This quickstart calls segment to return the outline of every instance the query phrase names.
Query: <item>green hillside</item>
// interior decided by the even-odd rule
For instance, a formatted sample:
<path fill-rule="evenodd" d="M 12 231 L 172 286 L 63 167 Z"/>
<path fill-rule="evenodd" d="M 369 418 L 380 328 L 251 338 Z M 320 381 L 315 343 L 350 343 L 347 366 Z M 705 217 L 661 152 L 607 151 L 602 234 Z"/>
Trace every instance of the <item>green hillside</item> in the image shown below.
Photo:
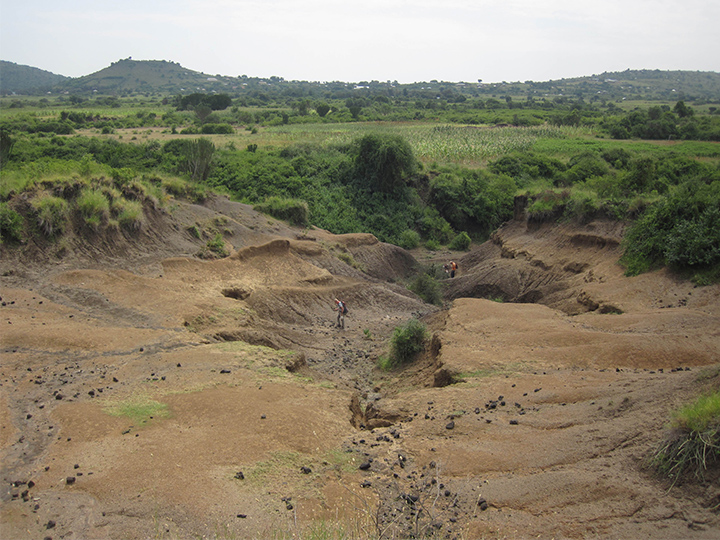
<path fill-rule="evenodd" d="M 103 94 L 142 93 L 150 92 L 168 94 L 174 94 L 186 92 L 227 90 L 233 81 L 237 84 L 237 78 L 209 75 L 184 68 L 177 63 L 163 60 L 157 61 L 135 61 L 129 58 L 112 63 L 109 67 L 92 74 L 70 80 L 61 85 L 64 90 L 81 93 L 93 92 Z"/>
<path fill-rule="evenodd" d="M 564 92 L 568 95 L 596 95 L 607 98 L 635 98 L 667 100 L 690 99 L 720 99 L 720 73 L 692 71 L 630 70 L 621 72 L 607 72 L 597 75 L 552 81 L 545 83 L 524 83 L 532 86 L 536 90 L 554 90 Z"/>
<path fill-rule="evenodd" d="M 38 68 L 18 64 L 11 62 L 0 60 L 0 94 L 4 95 L 9 94 L 25 94 L 36 95 L 48 92 L 69 78 L 64 76 L 55 74 Z"/>

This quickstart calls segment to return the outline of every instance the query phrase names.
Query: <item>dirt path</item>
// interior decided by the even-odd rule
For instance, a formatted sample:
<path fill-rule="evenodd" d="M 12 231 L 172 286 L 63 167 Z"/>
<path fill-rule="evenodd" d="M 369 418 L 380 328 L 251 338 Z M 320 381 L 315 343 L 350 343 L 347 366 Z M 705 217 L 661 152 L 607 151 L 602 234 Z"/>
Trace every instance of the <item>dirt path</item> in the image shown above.
<path fill-rule="evenodd" d="M 0 447 L 2 451 L 2 538 L 433 538 L 717 538 L 720 495 L 716 474 L 703 484 L 683 484 L 671 489 L 643 467 L 649 451 L 661 439 L 669 411 L 720 379 L 720 287 L 695 289 L 663 273 L 628 279 L 617 269 L 613 231 L 598 223 L 590 230 L 527 231 L 522 223 L 508 225 L 490 242 L 462 258 L 459 277 L 447 282 L 448 311 L 425 305 L 396 282 L 411 272 L 416 263 L 403 252 L 365 235 L 332 236 L 317 230 L 310 238 L 276 223 L 260 228 L 261 216 L 222 200 L 208 207 L 182 208 L 175 220 L 214 219 L 212 211 L 227 217 L 235 253 L 226 259 L 210 261 L 175 256 L 192 250 L 183 221 L 169 231 L 156 257 L 134 245 L 134 258 L 69 260 L 59 265 L 3 259 L 0 310 Z M 424 318 L 435 338 L 426 358 L 398 372 L 384 374 L 374 366 L 394 327 L 413 316 Z M 333 300 L 339 296 L 351 306 L 345 330 L 334 328 Z M 478 296 L 509 300 L 534 297 L 544 305 L 493 302 Z"/>

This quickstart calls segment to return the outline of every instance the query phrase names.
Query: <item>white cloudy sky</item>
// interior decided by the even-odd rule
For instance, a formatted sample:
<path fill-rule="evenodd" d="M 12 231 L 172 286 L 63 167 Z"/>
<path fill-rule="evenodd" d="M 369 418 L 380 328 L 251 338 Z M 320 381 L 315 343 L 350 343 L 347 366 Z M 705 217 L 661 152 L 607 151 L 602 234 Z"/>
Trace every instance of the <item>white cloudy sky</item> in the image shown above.
<path fill-rule="evenodd" d="M 720 2 L 713 0 L 194 0 L 0 0 L 0 58 L 73 77 L 91 74 L 120 59 L 176 61 L 187 68 L 211 74 L 259 77 L 275 75 L 291 80 L 331 81 L 397 80 L 402 83 L 433 80 L 458 81 L 539 81 L 630 69 L 642 69 L 720 71 Z"/>

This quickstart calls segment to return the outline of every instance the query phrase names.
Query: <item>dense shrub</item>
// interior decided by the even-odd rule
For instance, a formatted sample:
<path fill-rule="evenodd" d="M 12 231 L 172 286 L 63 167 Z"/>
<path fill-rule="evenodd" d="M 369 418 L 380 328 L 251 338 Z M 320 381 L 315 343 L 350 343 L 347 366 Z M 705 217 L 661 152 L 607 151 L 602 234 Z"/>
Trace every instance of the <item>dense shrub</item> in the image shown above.
<path fill-rule="evenodd" d="M 454 237 L 448 246 L 450 250 L 461 251 L 467 251 L 471 244 L 471 239 L 466 232 L 462 231 Z"/>
<path fill-rule="evenodd" d="M 489 163 L 488 169 L 497 174 L 504 174 L 512 177 L 520 181 L 540 178 L 553 179 L 561 173 L 565 171 L 567 167 L 563 162 L 555 158 L 529 153 L 514 153 L 497 159 L 496 161 Z"/>
<path fill-rule="evenodd" d="M 411 319 L 406 325 L 395 328 L 391 338 L 389 358 L 384 363 L 383 368 L 390 369 L 409 362 L 416 358 L 418 354 L 424 350 L 428 334 L 425 325 L 416 319 Z"/>
<path fill-rule="evenodd" d="M 424 245 L 427 250 L 432 251 L 437 251 L 441 249 L 442 245 L 437 240 L 433 239 L 428 239 L 425 243 Z"/>
<path fill-rule="evenodd" d="M 417 163 L 411 147 L 406 140 L 397 135 L 377 134 L 369 134 L 356 141 L 355 170 L 356 177 L 362 185 L 388 193 L 394 193 L 403 187 L 407 178 L 417 169 Z"/>
<path fill-rule="evenodd" d="M 591 177 L 597 177 L 606 175 L 609 171 L 608 163 L 595 153 L 586 152 L 572 157 L 569 162 L 569 168 L 561 175 L 557 179 L 556 184 L 570 186 L 583 181 Z"/>
<path fill-rule="evenodd" d="M 428 202 L 452 228 L 470 231 L 486 237 L 504 221 L 512 217 L 513 202 L 517 184 L 512 178 L 504 174 L 495 175 L 482 171 L 458 170 L 445 170 L 430 180 Z M 448 242 L 455 236 L 451 231 L 449 237 L 444 239 L 435 235 L 425 234 L 426 237 L 433 237 L 443 242 Z M 428 216 L 424 216 L 423 226 L 427 227 Z"/>
<path fill-rule="evenodd" d="M 720 207 L 706 207 L 696 218 L 682 220 L 673 227 L 669 234 L 664 252 L 666 261 L 670 266 L 679 267 L 708 266 L 720 263 Z"/>
<path fill-rule="evenodd" d="M 625 266 L 627 275 L 636 275 L 654 267 L 669 264 L 679 269 L 689 269 L 715 266 L 720 264 L 720 229 L 717 225 L 720 214 L 720 180 L 707 185 L 696 179 L 687 182 L 673 189 L 667 196 L 650 205 L 635 223 L 627 231 L 624 241 L 624 253 L 621 260 Z"/>
<path fill-rule="evenodd" d="M 235 132 L 234 128 L 230 124 L 224 123 L 207 123 L 202 126 L 200 132 L 203 134 L 234 134 Z"/>
<path fill-rule="evenodd" d="M 409 289 L 420 297 L 427 303 L 437 305 L 442 305 L 442 294 L 440 286 L 437 280 L 426 272 L 423 272 L 413 279 L 408 286 Z"/>
<path fill-rule="evenodd" d="M 421 238 L 418 232 L 408 229 L 401 233 L 398 243 L 398 245 L 404 249 L 411 250 L 417 248 L 420 244 Z"/>
<path fill-rule="evenodd" d="M 633 155 L 627 149 L 616 147 L 616 148 L 608 149 L 601 153 L 601 157 L 610 165 L 617 169 L 626 169 Z"/>
<path fill-rule="evenodd" d="M 16 163 L 24 163 L 35 162 L 45 159 L 70 160 L 80 161 L 88 154 L 95 162 L 117 168 L 128 168 L 143 171 L 159 166 L 163 158 L 162 146 L 156 141 L 140 144 L 123 143 L 116 140 L 77 136 L 68 138 L 52 136 L 42 137 L 36 135 L 31 136 L 18 137 L 13 148 L 12 160 Z"/>

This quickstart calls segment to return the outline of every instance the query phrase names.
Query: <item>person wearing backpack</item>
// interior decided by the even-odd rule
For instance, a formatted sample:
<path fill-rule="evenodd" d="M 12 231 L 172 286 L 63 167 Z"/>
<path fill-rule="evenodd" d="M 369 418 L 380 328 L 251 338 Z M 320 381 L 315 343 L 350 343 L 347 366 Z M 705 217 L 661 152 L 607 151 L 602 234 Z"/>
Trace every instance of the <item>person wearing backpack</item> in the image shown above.
<path fill-rule="evenodd" d="M 450 277 L 453 278 L 455 277 L 455 274 L 458 268 L 458 264 L 453 261 L 451 261 L 450 264 Z"/>
<path fill-rule="evenodd" d="M 336 327 L 340 327 L 340 328 L 344 329 L 344 318 L 348 311 L 346 304 L 342 301 L 336 298 L 335 299 L 335 306 L 333 309 L 338 312 L 337 319 Z"/>

